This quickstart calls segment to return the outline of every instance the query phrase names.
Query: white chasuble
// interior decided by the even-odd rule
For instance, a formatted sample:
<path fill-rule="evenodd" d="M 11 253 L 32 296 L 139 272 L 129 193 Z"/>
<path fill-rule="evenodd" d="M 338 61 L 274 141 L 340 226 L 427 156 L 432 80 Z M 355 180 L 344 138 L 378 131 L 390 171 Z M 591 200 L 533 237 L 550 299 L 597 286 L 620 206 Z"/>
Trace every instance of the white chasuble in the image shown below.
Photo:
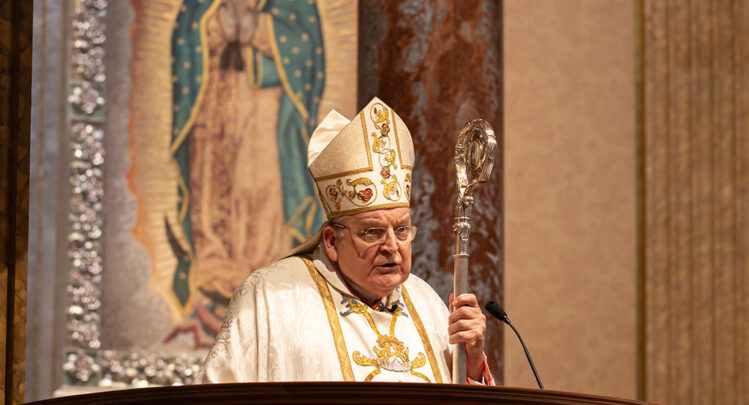
<path fill-rule="evenodd" d="M 197 379 L 198 383 L 291 381 L 373 381 L 449 383 L 451 379 L 447 361 L 450 355 L 448 340 L 448 310 L 434 290 L 424 281 L 413 275 L 374 309 L 367 306 L 350 291 L 323 250 L 319 247 L 310 258 L 290 257 L 260 269 L 249 275 L 236 290 L 222 327 Z"/>

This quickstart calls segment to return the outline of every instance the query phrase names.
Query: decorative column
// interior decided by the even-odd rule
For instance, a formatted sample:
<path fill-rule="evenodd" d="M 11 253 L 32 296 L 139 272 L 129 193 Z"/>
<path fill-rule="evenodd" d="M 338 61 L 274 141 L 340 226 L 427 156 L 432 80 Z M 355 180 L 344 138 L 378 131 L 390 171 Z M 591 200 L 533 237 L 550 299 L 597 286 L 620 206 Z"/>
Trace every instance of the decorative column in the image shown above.
<path fill-rule="evenodd" d="M 427 280 L 445 300 L 453 288 L 452 276 L 454 241 L 453 224 L 456 183 L 453 153 L 458 132 L 467 121 L 481 117 L 493 126 L 498 139 L 498 151 L 493 174 L 488 184 L 477 192 L 473 213 L 470 246 L 469 289 L 476 293 L 481 305 L 490 300 L 502 301 L 503 250 L 502 229 L 503 202 L 502 191 L 503 166 L 502 161 L 502 54 L 501 50 L 502 4 L 500 0 L 484 0 L 429 2 L 418 0 L 398 0 L 385 2 L 366 0 L 359 4 L 359 105 L 363 106 L 375 95 L 393 107 L 409 127 L 413 138 L 416 156 L 414 171 L 413 221 L 420 226 L 413 250 L 413 273 Z M 489 319 L 486 351 L 493 374 L 500 380 L 502 375 L 502 327 Z"/>
<path fill-rule="evenodd" d="M 114 348 L 102 338 L 101 308 L 102 304 L 102 277 L 107 277 L 104 258 L 104 206 L 107 127 L 105 58 L 108 5 L 107 0 L 76 0 L 72 25 L 72 75 L 70 79 L 69 109 L 70 159 L 68 233 L 67 255 L 70 275 L 67 285 L 66 338 L 64 350 L 62 386 L 57 389 L 56 394 L 79 393 L 81 387 L 120 388 L 143 387 L 157 385 L 179 385 L 192 383 L 202 360 L 191 353 L 171 355 L 141 348 Z M 142 3 L 161 9 L 173 8 L 175 4 L 150 1 Z"/>
<path fill-rule="evenodd" d="M 655 403 L 672 404 L 749 403 L 749 0 L 680 3 L 663 0 L 645 0 L 640 3 L 642 20 L 640 55 L 640 145 L 642 169 L 641 238 L 640 242 L 642 306 L 641 397 Z"/>

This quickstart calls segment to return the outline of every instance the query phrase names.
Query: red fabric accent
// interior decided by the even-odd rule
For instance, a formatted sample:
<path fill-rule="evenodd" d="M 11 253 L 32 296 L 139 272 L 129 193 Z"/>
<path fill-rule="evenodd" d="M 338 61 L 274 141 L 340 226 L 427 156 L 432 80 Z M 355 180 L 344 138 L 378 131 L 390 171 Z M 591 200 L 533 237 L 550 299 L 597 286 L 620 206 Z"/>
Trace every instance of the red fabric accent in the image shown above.
<path fill-rule="evenodd" d="M 496 384 L 495 383 L 489 371 L 487 359 L 486 355 L 484 353 L 482 365 L 483 371 L 483 379 L 485 384 L 488 385 L 494 386 Z M 466 384 L 470 384 L 470 380 L 467 376 L 466 379 Z"/>
<path fill-rule="evenodd" d="M 485 383 L 488 385 L 495 385 L 495 383 L 489 371 L 487 359 L 485 354 L 484 353 L 483 366 L 483 371 Z"/>

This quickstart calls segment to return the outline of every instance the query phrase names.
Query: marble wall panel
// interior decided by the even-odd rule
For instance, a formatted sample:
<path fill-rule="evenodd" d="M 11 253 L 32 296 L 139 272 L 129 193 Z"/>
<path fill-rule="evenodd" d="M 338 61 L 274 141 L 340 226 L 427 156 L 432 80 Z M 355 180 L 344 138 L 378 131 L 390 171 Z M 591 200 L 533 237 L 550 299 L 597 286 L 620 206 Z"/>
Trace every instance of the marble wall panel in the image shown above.
<path fill-rule="evenodd" d="M 363 106 L 375 95 L 393 107 L 411 130 L 416 154 L 412 205 L 415 222 L 420 226 L 414 245 L 414 273 L 426 279 L 445 299 L 452 290 L 454 235 L 452 231 L 455 190 L 455 174 L 453 154 L 457 133 L 466 121 L 481 117 L 492 125 L 499 138 L 498 157 L 491 180 L 478 191 L 474 211 L 470 247 L 470 285 L 482 305 L 489 300 L 502 301 L 503 248 L 502 151 L 502 54 L 501 50 L 502 2 L 497 0 L 435 1 L 402 0 L 383 2 L 368 0 L 360 4 L 359 71 L 359 105 Z M 491 368 L 501 382 L 502 373 L 502 328 L 495 322 L 488 320 L 487 353 Z"/>

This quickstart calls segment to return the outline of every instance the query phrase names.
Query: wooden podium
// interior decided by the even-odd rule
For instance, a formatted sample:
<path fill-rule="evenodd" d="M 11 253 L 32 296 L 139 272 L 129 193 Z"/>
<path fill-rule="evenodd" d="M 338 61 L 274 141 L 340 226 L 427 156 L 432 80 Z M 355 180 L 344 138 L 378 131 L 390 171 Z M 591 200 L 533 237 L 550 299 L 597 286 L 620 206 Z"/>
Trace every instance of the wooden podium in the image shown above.
<path fill-rule="evenodd" d="M 379 405 L 416 404 L 503 404 L 536 405 L 549 404 L 561 405 L 574 404 L 645 404 L 644 402 L 583 394 L 556 391 L 506 387 L 495 387 L 440 384 L 330 382 L 290 382 L 286 383 L 251 383 L 221 384 L 133 389 L 70 396 L 33 402 L 32 404 L 56 405 L 71 404 L 81 405 L 94 404 L 216 404 L 224 405 L 245 404 L 375 404 Z"/>

